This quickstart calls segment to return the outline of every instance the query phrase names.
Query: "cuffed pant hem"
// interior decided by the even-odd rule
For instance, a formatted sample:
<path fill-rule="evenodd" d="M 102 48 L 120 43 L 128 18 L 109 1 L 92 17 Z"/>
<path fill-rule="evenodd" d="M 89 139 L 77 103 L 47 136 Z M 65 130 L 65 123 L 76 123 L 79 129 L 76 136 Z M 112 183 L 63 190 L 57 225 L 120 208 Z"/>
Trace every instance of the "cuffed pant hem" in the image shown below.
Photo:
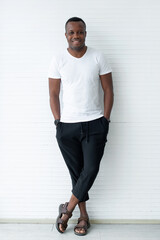
<path fill-rule="evenodd" d="M 84 198 L 79 197 L 78 194 L 76 194 L 73 190 L 71 191 L 75 197 L 80 201 L 78 202 L 85 202 L 89 200 L 89 196 L 88 196 Z"/>

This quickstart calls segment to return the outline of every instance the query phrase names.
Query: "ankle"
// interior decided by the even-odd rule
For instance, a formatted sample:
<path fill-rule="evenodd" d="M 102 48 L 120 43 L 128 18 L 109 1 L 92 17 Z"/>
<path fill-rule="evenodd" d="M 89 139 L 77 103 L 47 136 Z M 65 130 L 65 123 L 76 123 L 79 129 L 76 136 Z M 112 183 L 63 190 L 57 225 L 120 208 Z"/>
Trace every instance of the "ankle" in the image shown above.
<path fill-rule="evenodd" d="M 68 215 L 64 213 L 62 216 L 62 218 L 64 221 L 68 221 L 69 220 L 69 216 Z"/>
<path fill-rule="evenodd" d="M 80 217 L 88 217 L 88 213 L 86 212 L 84 213 L 80 213 Z"/>

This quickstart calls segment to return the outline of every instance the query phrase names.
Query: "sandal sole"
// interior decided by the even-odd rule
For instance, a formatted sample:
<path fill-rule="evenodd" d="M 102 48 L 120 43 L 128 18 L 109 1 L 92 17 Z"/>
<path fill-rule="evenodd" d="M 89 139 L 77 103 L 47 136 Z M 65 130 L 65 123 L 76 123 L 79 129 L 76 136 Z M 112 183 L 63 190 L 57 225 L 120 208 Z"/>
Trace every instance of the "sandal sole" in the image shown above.
<path fill-rule="evenodd" d="M 62 232 L 59 228 L 59 226 L 58 219 L 61 218 L 62 212 L 61 214 L 61 209 L 63 204 L 60 204 L 59 207 L 59 214 L 56 220 L 56 230 L 57 228 L 58 232 L 63 233 L 65 232 Z"/>

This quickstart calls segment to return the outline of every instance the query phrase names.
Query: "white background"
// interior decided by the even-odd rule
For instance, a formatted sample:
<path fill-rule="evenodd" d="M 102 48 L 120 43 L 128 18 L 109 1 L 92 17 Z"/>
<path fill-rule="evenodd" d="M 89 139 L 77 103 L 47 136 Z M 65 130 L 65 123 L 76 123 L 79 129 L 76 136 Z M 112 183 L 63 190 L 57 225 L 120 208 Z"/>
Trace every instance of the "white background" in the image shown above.
<path fill-rule="evenodd" d="M 160 219 L 160 149 L 159 145 L 160 139 L 160 83 L 159 79 L 160 73 L 160 19 L 159 15 L 160 9 L 160 2 L 156 0 L 137 0 L 133 1 L 125 0 L 74 1 L 50 0 L 28 0 L 24 1 L 16 0 L 1 0 L 0 5 L 0 154 L 0 221 L 19 220 L 24 221 L 29 218 L 31 222 L 36 219 L 46 222 L 57 217 L 59 204 L 69 200 L 71 195 L 71 180 L 56 141 L 54 120 L 49 103 L 49 93 L 47 73 L 51 58 L 58 49 L 68 47 L 64 34 L 64 26 L 68 18 L 75 16 L 81 17 L 87 23 L 87 34 L 86 45 L 96 48 L 105 53 L 113 70 L 113 79 L 115 99 L 112 113 L 108 140 L 98 176 L 89 194 L 91 199 L 87 202 L 89 217 L 96 220 L 106 219 L 111 220 L 117 219 L 122 220 L 126 219 L 131 220 L 145 219 L 147 220 Z M 72 217 L 76 219 L 79 215 L 77 206 Z"/>

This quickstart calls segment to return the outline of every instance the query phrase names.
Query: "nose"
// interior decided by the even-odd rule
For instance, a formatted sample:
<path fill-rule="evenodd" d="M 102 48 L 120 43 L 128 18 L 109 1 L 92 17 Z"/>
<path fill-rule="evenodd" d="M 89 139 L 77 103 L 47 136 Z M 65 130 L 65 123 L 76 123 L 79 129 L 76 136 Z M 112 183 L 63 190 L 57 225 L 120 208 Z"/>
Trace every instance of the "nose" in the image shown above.
<path fill-rule="evenodd" d="M 73 39 L 78 39 L 79 37 L 79 33 L 77 33 L 75 32 L 73 37 L 75 38 Z"/>

